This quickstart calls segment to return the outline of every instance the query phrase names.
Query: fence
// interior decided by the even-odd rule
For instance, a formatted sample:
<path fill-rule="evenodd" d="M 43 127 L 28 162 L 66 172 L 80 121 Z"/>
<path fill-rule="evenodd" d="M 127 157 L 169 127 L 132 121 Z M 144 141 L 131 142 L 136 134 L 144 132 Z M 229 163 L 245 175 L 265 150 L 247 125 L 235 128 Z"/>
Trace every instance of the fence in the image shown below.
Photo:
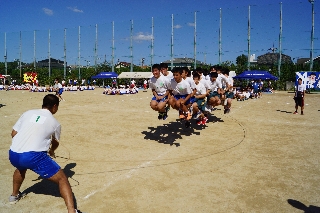
<path fill-rule="evenodd" d="M 183 14 L 176 14 L 140 20 L 115 21 L 109 20 L 104 23 L 93 23 L 89 26 L 76 26 L 72 28 L 34 30 L 18 32 L 0 32 L 0 50 L 3 50 L 4 56 L 0 58 L 0 62 L 20 61 L 24 63 L 32 63 L 46 59 L 51 58 L 67 62 L 68 66 L 92 66 L 105 63 L 111 66 L 119 61 L 124 61 L 136 65 L 149 65 L 177 58 L 194 58 L 207 64 L 215 64 L 227 61 L 235 64 L 237 56 L 244 54 L 258 56 L 270 52 L 281 52 L 291 57 L 294 62 L 300 58 L 309 58 L 311 49 L 310 41 L 311 23 L 311 3 L 304 1 L 299 3 L 251 5 L 249 14 L 249 7 L 229 8 L 213 8 L 212 10 L 191 12 Z M 319 54 L 320 41 L 316 37 L 314 41 L 314 57 Z M 319 7 L 315 7 L 315 14 L 320 14 Z M 315 17 L 316 25 L 320 22 L 319 17 Z M 282 36 L 280 36 L 280 27 L 282 23 Z M 280 20 L 280 11 L 282 11 L 282 20 Z M 4 70 L 0 69 L 1 73 L 5 74 Z M 278 47 L 281 41 L 281 48 Z"/>

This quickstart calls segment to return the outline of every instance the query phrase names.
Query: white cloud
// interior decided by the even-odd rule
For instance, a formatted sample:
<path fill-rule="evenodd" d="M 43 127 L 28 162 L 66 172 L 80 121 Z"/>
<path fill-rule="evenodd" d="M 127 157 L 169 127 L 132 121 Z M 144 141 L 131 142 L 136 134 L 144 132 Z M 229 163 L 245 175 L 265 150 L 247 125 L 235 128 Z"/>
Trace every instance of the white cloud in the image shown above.
<path fill-rule="evenodd" d="M 182 26 L 178 24 L 172 27 L 176 29 L 182 28 Z"/>
<path fill-rule="evenodd" d="M 83 10 L 80 10 L 76 7 L 67 7 L 68 9 L 74 12 L 79 13 L 83 13 Z"/>
<path fill-rule="evenodd" d="M 147 33 L 148 34 L 145 34 L 141 32 L 137 33 L 134 37 L 133 35 L 133 40 L 139 40 L 137 41 L 147 40 L 151 40 L 152 39 L 152 35 Z"/>
<path fill-rule="evenodd" d="M 195 23 L 193 23 L 189 22 L 188 25 L 189 26 L 194 27 L 195 25 Z"/>
<path fill-rule="evenodd" d="M 51 16 L 53 15 L 53 10 L 46 8 L 42 8 L 43 12 L 48 15 Z"/>

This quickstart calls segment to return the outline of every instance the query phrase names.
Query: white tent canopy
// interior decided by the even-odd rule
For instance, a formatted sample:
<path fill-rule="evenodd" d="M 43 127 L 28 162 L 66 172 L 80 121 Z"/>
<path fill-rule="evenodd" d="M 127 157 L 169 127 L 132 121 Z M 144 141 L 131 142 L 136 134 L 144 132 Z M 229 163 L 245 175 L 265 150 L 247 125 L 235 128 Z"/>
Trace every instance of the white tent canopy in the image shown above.
<path fill-rule="evenodd" d="M 144 78 L 151 78 L 153 76 L 152 72 L 123 72 L 117 77 L 120 78 L 137 78 L 135 79 Z"/>

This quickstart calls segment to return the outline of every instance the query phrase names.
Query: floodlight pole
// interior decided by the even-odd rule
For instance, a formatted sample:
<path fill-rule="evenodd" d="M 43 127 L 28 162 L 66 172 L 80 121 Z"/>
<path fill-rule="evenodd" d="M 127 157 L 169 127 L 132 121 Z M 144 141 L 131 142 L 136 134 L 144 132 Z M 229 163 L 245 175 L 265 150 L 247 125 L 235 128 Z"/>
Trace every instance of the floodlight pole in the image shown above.
<path fill-rule="evenodd" d="M 114 72 L 114 49 L 115 51 L 114 43 L 115 39 L 114 41 L 114 21 L 112 21 L 112 58 L 111 62 L 112 66 L 112 72 Z"/>
<path fill-rule="evenodd" d="M 48 37 L 48 65 L 49 71 L 48 69 L 49 75 L 49 79 L 51 76 L 51 60 L 50 45 L 50 30 L 49 28 Z"/>
<path fill-rule="evenodd" d="M 250 6 L 249 4 L 248 17 L 248 59 L 247 66 L 247 70 L 250 70 L 250 27 L 251 29 L 250 22 Z"/>
<path fill-rule="evenodd" d="M 130 42 L 130 49 L 131 53 L 130 58 L 131 56 L 130 72 L 133 72 L 133 20 L 131 20 L 131 28 L 130 33 L 131 31 Z"/>
<path fill-rule="evenodd" d="M 314 0 L 309 0 L 309 1 L 312 5 L 312 22 L 311 37 L 311 43 L 310 58 L 310 71 L 314 70 L 313 69 L 313 59 L 314 43 Z"/>
<path fill-rule="evenodd" d="M 173 14 L 172 13 L 171 20 L 172 24 L 171 29 L 171 71 L 173 68 L 173 42 L 174 32 L 174 28 L 173 24 L 174 20 Z"/>
<path fill-rule="evenodd" d="M 282 62 L 282 2 L 280 2 L 280 26 L 279 41 L 279 53 L 278 68 L 278 77 L 280 81 L 281 64 Z"/>
<path fill-rule="evenodd" d="M 98 26 L 96 23 L 95 27 L 96 31 L 95 40 L 95 49 L 94 47 L 95 55 L 95 61 L 94 59 L 95 65 L 95 74 L 97 71 L 97 55 L 98 41 Z"/>
<path fill-rule="evenodd" d="M 150 67 L 152 73 L 153 58 L 154 56 L 154 19 L 152 16 L 152 24 L 151 28 L 152 32 L 151 39 L 151 65 Z"/>
<path fill-rule="evenodd" d="M 80 63 L 81 57 L 81 45 L 80 47 L 81 43 L 81 28 L 79 25 L 78 30 L 78 76 L 80 80 L 81 78 L 81 63 L 80 65 L 81 61 Z"/>
<path fill-rule="evenodd" d="M 20 30 L 20 42 L 19 51 L 20 49 L 19 54 L 19 63 L 20 77 L 21 79 L 22 73 L 22 69 L 21 64 L 22 66 L 21 62 L 22 58 L 22 35 Z"/>
<path fill-rule="evenodd" d="M 34 29 L 34 71 L 36 71 L 36 32 Z"/>
<path fill-rule="evenodd" d="M 219 21 L 220 19 L 219 24 L 220 22 L 219 27 L 219 65 L 221 65 L 221 61 L 222 49 L 222 39 L 221 41 L 222 37 L 222 10 L 220 7 L 219 11 L 220 9 L 220 17 Z"/>
<path fill-rule="evenodd" d="M 194 19 L 195 19 L 194 22 L 194 71 L 196 68 L 197 63 L 196 60 L 196 35 L 197 37 L 196 30 L 196 23 L 197 19 L 196 16 L 196 12 L 195 10 Z"/>
<path fill-rule="evenodd" d="M 66 28 L 64 28 L 64 79 L 66 79 Z"/>
<path fill-rule="evenodd" d="M 4 57 L 5 63 L 5 75 L 7 75 L 7 54 L 6 39 L 6 33 L 5 31 L 4 39 L 5 47 L 4 45 L 5 49 L 5 53 Z"/>

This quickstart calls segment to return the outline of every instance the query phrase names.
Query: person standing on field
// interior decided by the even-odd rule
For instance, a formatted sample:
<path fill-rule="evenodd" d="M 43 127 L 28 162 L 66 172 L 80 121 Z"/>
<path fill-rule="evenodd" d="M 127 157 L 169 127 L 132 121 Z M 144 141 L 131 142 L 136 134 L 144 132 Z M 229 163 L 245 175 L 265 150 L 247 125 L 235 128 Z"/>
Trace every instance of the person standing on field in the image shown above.
<path fill-rule="evenodd" d="M 65 174 L 61 168 L 51 157 L 55 157 L 55 150 L 58 149 L 61 130 L 61 124 L 52 116 L 58 111 L 59 103 L 59 98 L 52 94 L 48 94 L 43 99 L 42 109 L 29 110 L 24 113 L 15 124 L 11 133 L 12 139 L 12 144 L 9 151 L 9 159 L 11 163 L 16 169 L 13 175 L 13 190 L 11 196 L 9 197 L 9 201 L 12 205 L 27 195 L 20 192 L 20 188 L 25 178 L 27 169 L 32 170 L 44 179 L 47 179 L 58 184 L 61 196 L 64 200 L 68 210 L 68 213 L 79 213 L 80 211 L 75 209 L 73 195 L 70 184 Z"/>
<path fill-rule="evenodd" d="M 295 98 L 294 96 L 295 104 L 295 112 L 292 114 L 298 114 L 298 108 L 300 105 L 301 109 L 301 115 L 303 115 L 304 106 L 304 102 L 306 87 L 303 83 L 302 85 L 302 80 L 300 77 L 298 80 L 298 83 L 296 87 Z"/>

